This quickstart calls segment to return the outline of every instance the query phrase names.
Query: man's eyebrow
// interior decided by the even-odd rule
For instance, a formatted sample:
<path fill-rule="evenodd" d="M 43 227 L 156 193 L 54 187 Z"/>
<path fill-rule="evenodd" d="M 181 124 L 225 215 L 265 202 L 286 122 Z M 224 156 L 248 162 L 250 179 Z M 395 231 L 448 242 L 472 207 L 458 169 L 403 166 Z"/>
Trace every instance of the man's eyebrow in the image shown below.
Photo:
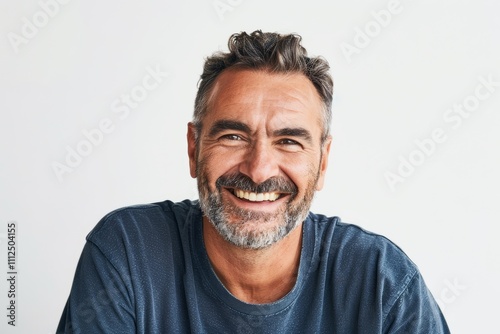
<path fill-rule="evenodd" d="M 210 137 L 214 136 L 223 131 L 228 130 L 234 130 L 241 131 L 246 133 L 250 133 L 251 132 L 249 127 L 245 124 L 241 122 L 232 120 L 220 120 L 216 122 L 215 122 L 210 129 L 209 134 Z"/>
<path fill-rule="evenodd" d="M 310 143 L 312 143 L 312 136 L 310 132 L 303 128 L 299 127 L 297 128 L 285 128 L 279 129 L 273 132 L 273 135 L 278 137 L 285 136 L 295 137 L 299 137 L 309 142 Z"/>

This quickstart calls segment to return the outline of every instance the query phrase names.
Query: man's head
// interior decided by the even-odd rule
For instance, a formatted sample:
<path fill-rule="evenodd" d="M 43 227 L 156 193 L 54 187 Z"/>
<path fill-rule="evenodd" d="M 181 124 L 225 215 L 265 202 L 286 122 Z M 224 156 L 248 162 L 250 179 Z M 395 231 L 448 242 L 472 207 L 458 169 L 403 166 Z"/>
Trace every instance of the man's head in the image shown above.
<path fill-rule="evenodd" d="M 332 82 L 326 61 L 319 58 L 308 58 L 298 36 L 255 32 L 250 35 L 244 33 L 230 37 L 230 53 L 218 53 L 207 60 L 196 100 L 194 119 L 188 128 L 188 146 L 191 175 L 198 178 L 201 207 L 206 218 L 225 239 L 236 246 L 255 249 L 265 248 L 282 239 L 305 219 L 315 192 L 322 188 L 330 144 L 329 125 L 332 90 Z"/>

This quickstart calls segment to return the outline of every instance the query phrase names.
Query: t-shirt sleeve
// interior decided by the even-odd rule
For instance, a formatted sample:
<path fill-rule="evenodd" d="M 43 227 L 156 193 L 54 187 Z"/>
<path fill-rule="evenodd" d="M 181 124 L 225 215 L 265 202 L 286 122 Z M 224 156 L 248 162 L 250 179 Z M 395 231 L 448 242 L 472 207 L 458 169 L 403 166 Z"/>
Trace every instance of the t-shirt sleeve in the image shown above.
<path fill-rule="evenodd" d="M 416 272 L 408 286 L 401 294 L 392 307 L 385 320 L 383 333 L 392 334 L 401 334 L 405 333 L 412 334 L 449 334 L 450 332 L 443 315 L 437 304 L 426 286 L 420 273 Z"/>
<path fill-rule="evenodd" d="M 56 333 L 135 333 L 135 317 L 131 294 L 130 279 L 119 273 L 116 269 L 95 244 L 88 240 L 78 263 L 70 295 L 63 312 L 58 328 Z"/>

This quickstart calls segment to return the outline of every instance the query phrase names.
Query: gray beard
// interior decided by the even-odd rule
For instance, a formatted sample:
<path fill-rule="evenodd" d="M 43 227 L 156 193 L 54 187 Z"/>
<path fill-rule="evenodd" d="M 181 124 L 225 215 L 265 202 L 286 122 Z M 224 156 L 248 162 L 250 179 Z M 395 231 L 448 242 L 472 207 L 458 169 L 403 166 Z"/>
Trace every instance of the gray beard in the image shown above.
<path fill-rule="evenodd" d="M 223 204 L 221 193 L 220 187 L 217 191 L 204 196 L 204 192 L 200 191 L 200 205 L 203 212 L 210 222 L 218 232 L 225 240 L 238 247 L 257 250 L 266 248 L 283 239 L 306 219 L 314 194 L 315 181 L 309 188 L 303 200 L 295 205 L 290 204 L 294 197 L 290 198 L 289 202 L 285 203 L 281 209 L 274 213 L 265 213 L 242 209 L 231 204 Z M 265 224 L 276 224 L 271 227 L 266 227 Z M 251 224 L 254 228 L 247 227 Z M 278 225 L 273 222 L 279 221 Z"/>
<path fill-rule="evenodd" d="M 234 245 L 242 248 L 255 249 L 261 249 L 266 248 L 281 240 L 299 225 L 307 217 L 307 212 L 299 214 L 290 214 L 285 210 L 280 210 L 280 212 L 271 214 L 245 210 L 231 206 L 229 207 L 222 204 L 218 195 L 213 193 L 208 197 L 207 204 L 200 200 L 201 208 L 208 219 L 223 238 Z M 253 230 L 246 230 L 245 225 L 250 223 L 262 225 L 269 224 L 281 216 L 281 223 L 270 228 L 257 231 Z M 238 221 L 231 223 L 229 217 L 239 217 Z"/>

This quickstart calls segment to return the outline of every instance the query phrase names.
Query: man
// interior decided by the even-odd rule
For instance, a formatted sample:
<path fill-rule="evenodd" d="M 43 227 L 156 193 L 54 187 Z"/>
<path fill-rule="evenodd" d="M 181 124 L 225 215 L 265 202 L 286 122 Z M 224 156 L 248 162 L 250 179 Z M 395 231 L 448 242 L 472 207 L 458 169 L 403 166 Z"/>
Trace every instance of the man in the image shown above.
<path fill-rule="evenodd" d="M 445 321 L 416 267 L 399 248 L 385 238 L 334 218 L 308 213 L 314 193 L 323 186 L 331 142 L 329 131 L 333 85 L 327 62 L 321 58 L 310 58 L 300 43 L 300 36 L 258 32 L 234 34 L 229 40 L 229 53 L 216 53 L 206 61 L 195 103 L 193 122 L 188 125 L 187 141 L 191 176 L 197 178 L 200 201 L 164 202 L 120 209 L 106 216 L 89 235 L 79 263 L 71 293 L 58 328 L 58 333 L 423 333 L 450 333 Z"/>

